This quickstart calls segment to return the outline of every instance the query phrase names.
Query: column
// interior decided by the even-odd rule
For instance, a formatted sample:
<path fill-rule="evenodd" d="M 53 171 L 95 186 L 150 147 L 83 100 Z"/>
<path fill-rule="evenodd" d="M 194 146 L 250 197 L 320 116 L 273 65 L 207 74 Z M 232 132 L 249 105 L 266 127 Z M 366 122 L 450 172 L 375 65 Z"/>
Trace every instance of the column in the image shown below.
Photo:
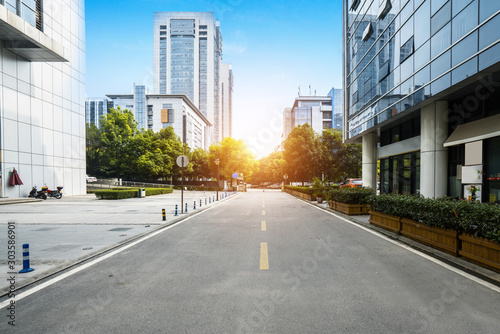
<path fill-rule="evenodd" d="M 367 133 L 368 134 L 363 135 L 362 140 L 362 172 L 363 186 L 372 188 L 373 189 L 377 189 L 377 132 Z"/>
<path fill-rule="evenodd" d="M 447 182 L 448 174 L 447 170 L 448 164 L 448 150 L 442 145 L 448 136 L 448 102 L 444 101 L 437 101 L 426 106 L 421 109 L 421 172 L 420 176 L 421 194 L 425 197 L 435 198 L 442 197 L 447 195 Z"/>

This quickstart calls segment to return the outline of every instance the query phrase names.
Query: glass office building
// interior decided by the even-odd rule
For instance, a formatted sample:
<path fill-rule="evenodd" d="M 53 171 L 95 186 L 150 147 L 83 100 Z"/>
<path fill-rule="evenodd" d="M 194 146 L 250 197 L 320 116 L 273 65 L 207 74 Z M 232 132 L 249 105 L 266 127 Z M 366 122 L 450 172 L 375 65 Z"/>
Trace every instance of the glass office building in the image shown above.
<path fill-rule="evenodd" d="M 344 139 L 348 142 L 363 142 L 363 184 L 376 188 L 379 180 L 381 193 L 421 194 L 427 197 L 453 196 L 468 198 L 470 185 L 478 185 L 481 190 L 481 201 L 497 203 L 500 195 L 500 154 L 498 148 L 500 132 L 500 105 L 497 91 L 500 86 L 500 0 L 343 0 L 344 59 Z M 380 162 L 380 175 L 377 175 L 377 162 Z"/>
<path fill-rule="evenodd" d="M 213 12 L 154 12 L 154 82 L 153 93 L 158 94 L 185 94 L 210 121 L 213 127 L 207 131 L 207 139 L 209 143 L 221 141 L 227 131 L 223 129 L 225 125 L 224 121 L 229 115 L 223 115 L 222 84 L 229 84 L 221 80 L 222 54 L 222 37 L 220 22 L 216 20 Z"/>

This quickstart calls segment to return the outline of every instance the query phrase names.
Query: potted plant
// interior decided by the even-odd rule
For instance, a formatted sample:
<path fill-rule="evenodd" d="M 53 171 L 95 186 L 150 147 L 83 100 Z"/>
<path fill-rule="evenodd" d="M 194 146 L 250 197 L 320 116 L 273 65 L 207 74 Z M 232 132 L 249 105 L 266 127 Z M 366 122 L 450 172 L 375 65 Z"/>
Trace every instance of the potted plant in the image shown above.
<path fill-rule="evenodd" d="M 315 177 L 314 179 L 313 177 L 313 186 L 312 184 L 313 192 L 313 196 L 316 197 L 318 203 L 323 203 L 324 193 L 325 187 L 324 183 L 320 179 Z"/>

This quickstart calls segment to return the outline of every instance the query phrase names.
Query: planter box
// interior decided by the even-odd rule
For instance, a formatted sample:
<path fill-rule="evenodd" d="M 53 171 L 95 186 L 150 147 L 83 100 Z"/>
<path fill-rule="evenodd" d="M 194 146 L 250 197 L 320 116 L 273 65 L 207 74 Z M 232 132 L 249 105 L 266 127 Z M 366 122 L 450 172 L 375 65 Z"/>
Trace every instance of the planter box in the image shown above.
<path fill-rule="evenodd" d="M 316 199 L 315 197 L 305 193 L 300 192 L 293 190 L 289 191 L 286 192 L 288 192 L 295 196 L 311 201 L 317 200 Z"/>
<path fill-rule="evenodd" d="M 401 228 L 401 218 L 399 217 L 385 214 L 375 211 L 369 211 L 370 217 L 369 221 L 370 223 L 383 228 L 389 230 L 398 234 L 400 234 Z"/>
<path fill-rule="evenodd" d="M 500 272 L 500 245 L 483 238 L 481 238 L 465 234 L 459 236 L 461 243 L 461 249 L 458 254 L 465 259 L 469 261 L 489 268 L 498 272 Z"/>
<path fill-rule="evenodd" d="M 367 204 L 348 204 L 335 201 L 329 201 L 329 205 L 331 209 L 335 210 L 348 215 L 368 215 L 370 206 Z"/>
<path fill-rule="evenodd" d="M 456 231 L 423 225 L 413 220 L 402 218 L 401 221 L 401 234 L 409 238 L 430 246 L 455 256 L 458 256 L 459 249 L 458 248 L 459 243 L 458 232 Z"/>

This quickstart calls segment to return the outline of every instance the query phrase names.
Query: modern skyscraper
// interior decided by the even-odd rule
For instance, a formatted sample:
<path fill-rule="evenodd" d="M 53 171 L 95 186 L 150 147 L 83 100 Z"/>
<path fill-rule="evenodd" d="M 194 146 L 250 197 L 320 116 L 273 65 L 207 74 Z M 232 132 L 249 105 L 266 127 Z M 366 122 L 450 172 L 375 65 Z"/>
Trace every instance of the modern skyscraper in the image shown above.
<path fill-rule="evenodd" d="M 373 188 L 377 188 L 377 162 L 380 162 L 380 191 L 384 193 L 419 194 L 429 197 L 450 196 L 468 198 L 472 184 L 482 189 L 478 196 L 482 201 L 500 203 L 500 96 L 497 92 L 500 82 L 500 1 L 488 0 L 425 0 L 377 1 L 343 0 L 344 48 L 344 139 L 348 142 L 363 142 L 363 184 Z"/>
<path fill-rule="evenodd" d="M 85 119 L 85 9 L 84 0 L 59 1 L 51 0 L 21 1 L 0 1 L 0 74 L 1 78 L 0 85 L 0 197 L 27 197 L 32 185 L 64 186 L 64 193 L 68 195 L 86 194 Z M 24 184 L 12 187 L 9 183 L 14 167 Z"/>
<path fill-rule="evenodd" d="M 232 104 L 233 84 L 233 80 L 232 65 L 226 63 L 222 63 L 221 70 L 221 99 L 222 103 L 221 114 L 221 121 L 222 127 L 221 138 L 217 138 L 220 140 L 226 137 L 232 137 Z"/>
<path fill-rule="evenodd" d="M 222 56 L 222 38 L 220 24 L 211 12 L 154 12 L 154 94 L 185 94 L 208 119 L 213 126 L 212 134 L 208 130 L 209 142 L 219 141 L 222 137 L 221 92 L 221 83 L 220 72 Z"/>
<path fill-rule="evenodd" d="M 332 128 L 337 129 L 342 131 L 343 127 L 343 93 L 342 89 L 336 89 L 332 88 L 330 92 L 326 95 L 332 98 Z"/>

